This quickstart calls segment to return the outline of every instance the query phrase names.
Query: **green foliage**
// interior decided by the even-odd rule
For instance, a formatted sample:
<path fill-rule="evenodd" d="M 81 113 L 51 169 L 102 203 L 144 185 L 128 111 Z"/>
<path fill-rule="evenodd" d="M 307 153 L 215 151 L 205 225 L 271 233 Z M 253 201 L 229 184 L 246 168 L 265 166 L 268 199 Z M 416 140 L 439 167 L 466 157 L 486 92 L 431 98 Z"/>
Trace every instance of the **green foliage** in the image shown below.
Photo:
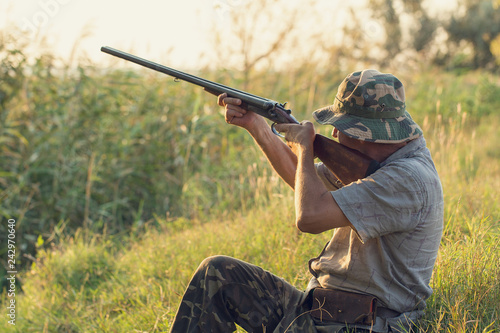
<path fill-rule="evenodd" d="M 19 250 L 34 256 L 38 237 L 53 240 L 62 230 L 70 234 L 82 227 L 98 232 L 117 233 L 140 227 L 158 217 L 184 216 L 190 218 L 206 215 L 214 209 L 221 211 L 250 208 L 256 200 L 252 194 L 255 189 L 255 182 L 266 169 L 267 164 L 249 136 L 226 124 L 212 96 L 189 84 L 172 82 L 169 78 L 146 71 L 101 70 L 97 68 L 80 66 L 75 70 L 57 68 L 55 59 L 45 54 L 28 67 L 21 60 L 15 75 L 9 72 L 12 89 L 1 111 L 4 121 L 0 126 L 0 140 L 4 142 L 0 170 L 0 217 L 17 219 Z M 296 85 L 291 85 L 290 76 L 283 73 L 272 73 L 265 77 L 255 78 L 253 93 L 278 99 L 282 96 L 296 96 L 290 103 L 298 112 L 293 113 L 300 119 L 308 105 L 300 104 L 312 90 L 304 89 L 305 84 L 318 85 L 318 81 L 310 82 L 300 67 L 296 73 Z M 204 77 L 225 83 L 232 78 L 205 73 Z M 278 189 L 282 186 L 276 176 L 272 182 Z M 235 185 L 228 191 L 223 191 L 228 182 Z M 10 52 L 24 60 L 21 51 Z M 7 57 L 5 66 L 11 66 L 14 61 Z M 239 87 L 242 83 L 235 78 L 233 86 Z M 1 223 L 0 230 L 4 236 L 5 224 Z M 17 261 L 28 264 L 21 255 Z"/>
<path fill-rule="evenodd" d="M 460 45 L 460 42 L 465 41 L 470 47 L 469 52 L 470 56 L 462 60 L 459 65 L 464 66 L 470 66 L 474 68 L 482 68 L 491 65 L 495 65 L 495 58 L 490 49 L 491 44 L 500 33 L 500 8 L 491 0 L 473 1 L 465 0 L 460 2 L 462 7 L 458 14 L 454 14 L 448 23 L 445 24 L 445 28 L 449 36 L 450 41 Z"/>
<path fill-rule="evenodd" d="M 163 78 L 149 76 L 145 78 L 131 72 L 113 71 L 101 74 L 97 69 L 80 67 L 77 72 L 56 75 L 51 58 L 40 58 L 31 69 L 32 73 L 24 82 L 22 75 L 18 79 L 25 88 L 21 95 L 8 96 L 12 101 L 2 109 L 2 116 L 8 120 L 2 123 L 2 139 L 5 143 L 1 167 L 2 172 L 0 213 L 4 218 L 18 218 L 18 231 L 27 242 L 23 242 L 22 250 L 28 250 L 27 246 L 35 241 L 41 232 L 47 239 L 60 220 L 71 231 L 84 225 L 96 231 L 106 227 L 111 233 L 149 220 L 155 215 L 180 214 L 186 208 L 181 204 L 183 188 L 192 176 L 207 166 L 217 164 L 224 152 L 218 143 L 224 136 L 217 111 L 206 105 L 200 92 L 192 92 L 192 87 L 168 82 Z M 215 179 L 208 179 L 208 183 L 215 183 Z M 226 142 L 226 151 L 230 145 Z"/>
<path fill-rule="evenodd" d="M 330 232 L 317 235 L 300 234 L 293 226 L 293 199 L 290 191 L 275 186 L 275 179 L 263 169 L 249 172 L 245 177 L 262 177 L 251 184 L 256 196 L 265 197 L 259 204 L 241 211 L 213 212 L 202 219 L 158 219 L 155 224 L 149 223 L 140 236 L 86 236 L 83 232 L 62 240 L 58 247 L 42 251 L 30 271 L 24 273 L 24 293 L 18 297 L 19 318 L 14 332 L 108 332 L 139 331 L 156 332 L 168 330 L 185 287 L 197 266 L 205 257 L 218 254 L 230 255 L 258 265 L 284 278 L 299 288 L 305 288 L 310 275 L 307 268 L 307 261 L 318 254 L 324 244 L 331 236 Z M 500 165 L 498 157 L 491 154 L 498 151 L 500 118 L 496 115 L 482 118 L 469 125 L 467 117 L 438 114 L 435 122 L 427 121 L 424 127 L 445 191 L 445 231 L 431 285 L 435 291 L 429 300 L 426 315 L 421 325 L 425 332 L 497 332 L 500 328 L 498 305 L 500 298 L 499 268 L 500 252 L 500 198 L 497 190 L 500 185 Z M 442 111 L 452 106 L 443 105 Z M 13 328 L 2 322 L 6 329 Z M 430 93 L 427 99 L 434 100 Z M 232 188 L 228 181 L 225 187 Z"/>
<path fill-rule="evenodd" d="M 9 84 L 0 86 L 6 97 L 1 105 L 0 213 L 3 218 L 0 228 L 5 228 L 7 218 L 17 219 L 18 260 L 32 259 L 19 276 L 23 283 L 23 293 L 17 294 L 18 314 L 16 328 L 1 321 L 0 330 L 10 332 L 96 332 L 163 331 L 168 329 L 188 280 L 202 259 L 215 254 L 229 255 L 260 265 L 303 289 L 308 280 L 307 260 L 318 253 L 331 234 L 309 235 L 298 233 L 293 224 L 293 199 L 291 192 L 271 170 L 247 133 L 225 124 L 213 98 L 197 88 L 146 72 L 101 69 L 81 66 L 76 71 L 57 68 L 53 57 L 43 56 L 28 66 L 21 51 L 6 53 L 5 67 L 17 69 L 0 72 Z M 459 75 L 432 69 L 403 78 L 411 115 L 422 125 L 445 190 L 445 233 L 431 286 L 434 290 L 424 322 L 427 332 L 494 332 L 500 330 L 498 307 L 500 300 L 499 270 L 500 172 L 500 119 L 495 111 L 500 107 L 498 78 L 482 72 Z M 335 70 L 311 71 L 311 65 L 305 64 L 287 72 L 255 73 L 249 91 L 281 101 L 288 99 L 297 119 L 309 119 L 312 109 L 331 103 L 338 84 L 345 74 Z M 241 88 L 242 81 L 220 72 L 205 72 L 201 76 Z M 2 309 L 8 298 L 2 293 Z M 317 128 L 326 134 L 330 128 Z"/>
<path fill-rule="evenodd" d="M 500 328 L 498 303 L 500 299 L 500 268 L 497 264 L 500 260 L 500 237 L 498 227 L 493 227 L 491 218 L 472 218 L 464 235 L 459 227 L 453 226 L 454 220 L 449 220 L 448 230 L 438 260 L 433 280 L 434 295 L 428 305 L 426 322 L 437 332 L 445 331 L 450 332 L 495 332 Z"/>
<path fill-rule="evenodd" d="M 481 68 L 495 71 L 499 69 L 498 52 L 494 52 L 500 31 L 500 8 L 496 0 L 458 0 L 455 8 L 449 3 L 450 10 L 441 9 L 435 13 L 431 13 L 432 6 L 427 6 L 423 0 L 404 1 L 388 0 L 369 0 L 369 6 L 372 19 L 380 24 L 380 30 L 384 30 L 384 35 L 377 34 L 376 39 L 369 38 L 365 42 L 378 49 L 374 61 L 380 64 L 380 58 L 384 56 L 384 63 L 392 63 L 396 64 L 402 59 L 406 61 L 416 60 L 433 63 L 451 70 L 469 71 Z M 354 16 L 360 15 L 356 12 Z"/>
<path fill-rule="evenodd" d="M 14 36 L 13 36 L 0 32 L 0 56 L 2 60 L 0 64 L 0 110 L 3 110 L 5 106 L 9 101 L 11 99 L 15 97 L 22 86 L 24 75 L 23 71 L 26 60 L 22 50 L 19 49 Z M 2 123 L 6 120 L 6 114 L 2 113 L 0 114 Z"/>

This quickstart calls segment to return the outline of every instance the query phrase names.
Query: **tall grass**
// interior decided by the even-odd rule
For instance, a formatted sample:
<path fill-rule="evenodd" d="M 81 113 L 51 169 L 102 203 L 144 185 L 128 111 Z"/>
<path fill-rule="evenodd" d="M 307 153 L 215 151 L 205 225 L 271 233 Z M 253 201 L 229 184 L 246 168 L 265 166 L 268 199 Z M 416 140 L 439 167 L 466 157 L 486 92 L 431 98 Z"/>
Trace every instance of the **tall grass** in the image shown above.
<path fill-rule="evenodd" d="M 28 65 L 21 49 L 6 50 L 8 55 L 2 63 L 7 67 L 2 78 L 2 93 L 7 97 L 2 99 L 0 139 L 4 144 L 0 166 L 0 217 L 17 219 L 19 241 L 24 253 L 35 255 L 37 239 L 53 240 L 64 232 L 71 233 L 82 227 L 94 232 L 120 233 L 166 217 L 197 218 L 216 210 L 220 212 L 251 207 L 253 202 L 254 177 L 247 177 L 249 173 L 258 174 L 265 162 L 249 136 L 225 124 L 214 97 L 187 83 L 175 83 L 168 77 L 149 71 L 104 70 L 90 66 L 81 65 L 76 69 L 58 67 L 56 59 L 47 54 Z M 297 110 L 304 110 L 313 92 L 329 85 L 313 82 L 310 89 L 305 89 L 312 80 L 302 72 L 272 74 L 266 77 L 256 75 L 251 92 L 285 101 L 284 96 L 297 96 L 289 103 Z M 224 72 L 216 73 L 207 72 L 201 76 L 238 87 L 242 85 L 241 80 Z M 5 224 L 0 224 L 0 234 L 5 235 Z M 299 119 L 304 115 L 303 111 L 296 114 Z M 19 262 L 29 264 L 20 256 Z"/>
<path fill-rule="evenodd" d="M 317 255 L 330 236 L 329 232 L 316 236 L 298 233 L 294 227 L 292 193 L 270 169 L 249 136 L 242 131 L 226 125 L 212 97 L 197 89 L 148 72 L 109 70 L 80 66 L 77 71 L 57 71 L 51 57 L 43 57 L 29 68 L 9 73 L 15 85 L 2 89 L 11 95 L 2 103 L 0 137 L 2 141 L 0 211 L 3 218 L 16 217 L 21 253 L 37 256 L 28 261 L 22 256 L 26 269 L 21 275 L 24 293 L 17 295 L 17 324 L 14 328 L 2 320 L 0 330 L 18 332 L 154 332 L 168 329 L 187 282 L 201 260 L 209 255 L 226 254 L 260 265 L 301 288 L 308 282 L 307 260 Z M 480 72 L 462 76 L 432 70 L 404 79 L 411 113 L 422 126 L 442 180 L 445 193 L 445 231 L 432 282 L 434 293 L 429 301 L 425 323 L 428 332 L 495 332 L 500 330 L 498 307 L 500 303 L 499 235 L 500 137 L 500 89 L 498 79 Z M 293 71 L 256 76 L 249 91 L 283 101 L 292 96 L 290 102 L 297 119 L 310 119 L 308 112 L 332 101 L 341 74 L 327 71 L 313 75 L 307 64 Z M 239 87 L 241 80 L 226 73 L 205 72 L 205 77 Z M 26 66 L 21 58 L 12 58 L 13 67 Z"/>
<path fill-rule="evenodd" d="M 432 282 L 434 293 L 428 303 L 426 322 L 431 332 L 500 332 L 500 242 L 500 193 L 498 189 L 500 185 L 500 138 L 498 109 L 500 102 L 498 91 L 498 80 L 475 73 L 467 77 L 449 77 L 443 82 L 435 79 L 436 83 L 427 95 L 421 89 L 418 93 L 429 97 L 430 110 L 423 119 L 423 129 L 443 183 L 445 198 L 445 230 Z"/>

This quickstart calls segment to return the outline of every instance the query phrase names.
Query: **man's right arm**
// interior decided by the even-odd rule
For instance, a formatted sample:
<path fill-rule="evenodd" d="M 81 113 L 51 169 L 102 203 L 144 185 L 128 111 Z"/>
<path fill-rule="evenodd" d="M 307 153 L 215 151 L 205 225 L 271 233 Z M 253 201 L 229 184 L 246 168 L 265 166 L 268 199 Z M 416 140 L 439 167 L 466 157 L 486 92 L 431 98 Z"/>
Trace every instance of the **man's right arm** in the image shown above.
<path fill-rule="evenodd" d="M 240 107 L 241 101 L 238 99 L 227 97 L 226 93 L 218 96 L 218 104 L 225 107 L 225 118 L 227 123 L 244 128 L 250 133 L 267 158 L 272 167 L 287 184 L 293 189 L 295 185 L 295 175 L 297 167 L 297 158 L 290 148 L 277 136 L 271 131 L 269 126 L 264 118 L 250 111 L 244 109 Z"/>

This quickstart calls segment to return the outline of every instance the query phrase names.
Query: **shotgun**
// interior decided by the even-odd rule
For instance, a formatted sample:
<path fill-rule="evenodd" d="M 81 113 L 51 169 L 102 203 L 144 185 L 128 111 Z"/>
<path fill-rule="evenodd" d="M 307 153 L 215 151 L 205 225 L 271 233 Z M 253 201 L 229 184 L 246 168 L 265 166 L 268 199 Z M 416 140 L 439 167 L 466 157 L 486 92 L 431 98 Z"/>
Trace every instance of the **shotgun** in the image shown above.
<path fill-rule="evenodd" d="M 102 46 L 101 51 L 120 58 L 168 75 L 173 77 L 177 80 L 185 81 L 202 87 L 208 92 L 217 96 L 226 92 L 228 96 L 240 99 L 242 103 L 240 106 L 272 121 L 273 123 L 271 128 L 274 133 L 279 135 L 274 128 L 274 124 L 279 123 L 299 123 L 291 114 L 291 110 L 286 108 L 286 103 L 281 103 L 245 92 L 183 72 L 153 62 L 107 46 Z M 339 180 L 344 186 L 359 179 L 365 178 L 377 170 L 380 166 L 378 162 L 356 150 L 346 147 L 339 143 L 320 134 L 316 134 L 314 142 L 314 153 Z"/>

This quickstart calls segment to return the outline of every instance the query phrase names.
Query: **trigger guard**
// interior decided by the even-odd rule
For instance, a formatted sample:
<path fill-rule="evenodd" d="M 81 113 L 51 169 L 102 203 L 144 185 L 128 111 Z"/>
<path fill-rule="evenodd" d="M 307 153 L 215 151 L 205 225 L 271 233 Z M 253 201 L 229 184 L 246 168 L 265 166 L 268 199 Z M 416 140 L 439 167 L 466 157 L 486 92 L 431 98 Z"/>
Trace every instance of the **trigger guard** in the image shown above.
<path fill-rule="evenodd" d="M 278 132 L 275 128 L 276 123 L 273 123 L 271 126 L 272 132 L 276 135 L 282 138 L 285 138 L 285 136 Z"/>

